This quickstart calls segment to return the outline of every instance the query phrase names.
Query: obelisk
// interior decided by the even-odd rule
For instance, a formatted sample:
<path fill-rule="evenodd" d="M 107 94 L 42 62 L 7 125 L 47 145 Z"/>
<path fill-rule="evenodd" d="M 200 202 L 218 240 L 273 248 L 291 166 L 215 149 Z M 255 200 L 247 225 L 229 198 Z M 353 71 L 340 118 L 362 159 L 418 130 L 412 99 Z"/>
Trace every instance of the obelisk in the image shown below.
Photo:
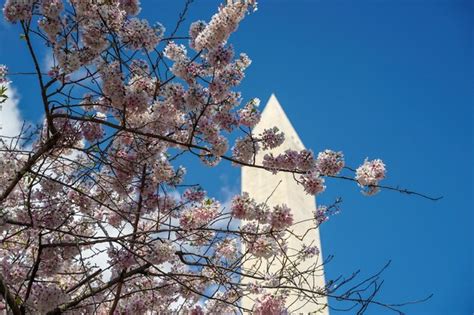
<path fill-rule="evenodd" d="M 303 240 L 299 240 L 294 236 L 288 235 L 288 250 L 287 255 L 295 254 L 295 249 L 301 248 L 302 243 L 311 246 L 317 246 L 320 250 L 319 255 L 306 260 L 296 267 L 303 274 L 298 281 L 298 285 L 305 289 L 313 290 L 317 288 L 324 289 L 325 282 L 322 264 L 323 260 L 320 241 L 319 230 L 315 230 L 314 211 L 316 207 L 315 197 L 305 193 L 302 186 L 298 185 L 291 173 L 283 173 L 273 174 L 267 170 L 249 167 L 242 167 L 242 192 L 246 192 L 258 202 L 265 202 L 271 207 L 276 205 L 285 204 L 291 208 L 295 225 L 290 228 L 298 237 L 304 236 Z M 259 152 L 256 157 L 256 163 L 261 165 L 264 155 L 271 152 L 275 156 L 288 149 L 301 150 L 305 148 L 303 144 L 275 96 L 272 94 L 262 113 L 260 121 L 253 130 L 253 135 L 258 135 L 268 128 L 277 127 L 285 134 L 285 140 L 283 144 L 275 149 Z M 312 298 L 290 296 L 286 303 L 291 314 L 328 314 L 327 297 L 308 293 Z M 249 270 L 264 274 L 269 271 L 282 269 L 278 262 L 262 259 L 249 259 L 243 263 L 243 270 Z M 251 295 L 242 299 L 242 306 L 251 310 L 256 296 Z M 304 275 L 304 271 L 314 268 L 315 264 L 319 266 L 316 273 Z M 245 284 L 252 281 L 244 277 L 240 280 Z M 245 245 L 241 250 L 245 251 Z"/>

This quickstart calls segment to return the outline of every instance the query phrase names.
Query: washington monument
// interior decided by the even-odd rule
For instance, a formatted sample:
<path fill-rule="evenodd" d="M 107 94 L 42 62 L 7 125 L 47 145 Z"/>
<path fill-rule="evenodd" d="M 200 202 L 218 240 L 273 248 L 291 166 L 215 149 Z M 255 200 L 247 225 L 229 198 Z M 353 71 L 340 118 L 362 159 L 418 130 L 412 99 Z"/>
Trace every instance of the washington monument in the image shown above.
<path fill-rule="evenodd" d="M 307 194 L 295 180 L 292 173 L 282 172 L 275 174 L 265 170 L 251 167 L 242 167 L 242 173 L 241 188 L 242 192 L 246 192 L 259 203 L 266 202 L 269 207 L 281 204 L 285 204 L 292 209 L 294 224 L 291 228 L 296 236 L 304 237 L 303 241 L 299 240 L 294 236 L 288 235 L 288 250 L 287 255 L 295 254 L 297 249 L 301 247 L 302 243 L 313 246 L 315 245 L 321 250 L 319 230 L 314 230 L 315 223 L 312 219 L 316 205 L 315 197 Z M 288 149 L 301 150 L 305 148 L 303 144 L 276 97 L 272 94 L 262 113 L 260 121 L 253 130 L 253 134 L 258 135 L 268 128 L 277 127 L 285 134 L 285 140 L 282 145 L 274 149 L 257 153 L 255 162 L 261 166 L 264 154 L 272 153 L 276 156 Z M 310 300 L 303 295 L 298 297 L 290 296 L 287 300 L 287 305 L 291 314 L 329 314 L 327 306 L 327 299 L 324 295 Z M 301 287 L 311 290 L 323 289 L 325 284 L 324 273 L 322 263 L 322 250 L 318 256 L 304 261 L 298 267 L 298 272 L 303 274 L 307 270 L 314 267 L 316 260 L 319 266 L 317 274 L 311 273 L 303 277 L 304 281 L 299 280 Z M 280 262 L 273 261 L 269 262 L 263 259 L 249 259 L 242 265 L 245 269 L 262 275 L 273 270 L 280 270 L 282 267 Z M 242 306 L 248 309 L 252 308 L 254 296 L 250 295 L 243 298 Z M 241 279 L 244 283 L 249 280 Z"/>

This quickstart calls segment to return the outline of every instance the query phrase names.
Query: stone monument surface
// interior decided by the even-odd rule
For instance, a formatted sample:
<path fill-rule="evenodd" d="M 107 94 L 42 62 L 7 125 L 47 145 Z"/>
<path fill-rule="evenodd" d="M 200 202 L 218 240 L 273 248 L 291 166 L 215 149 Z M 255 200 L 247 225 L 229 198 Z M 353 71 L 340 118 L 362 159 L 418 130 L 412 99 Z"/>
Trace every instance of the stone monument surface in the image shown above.
<path fill-rule="evenodd" d="M 308 195 L 296 181 L 292 173 L 283 173 L 273 174 L 267 170 L 249 167 L 242 167 L 241 192 L 246 192 L 258 202 L 266 202 L 270 207 L 281 204 L 285 204 L 291 208 L 295 225 L 290 228 L 297 235 L 301 237 L 304 235 L 303 241 L 299 240 L 294 236 L 288 235 L 288 255 L 295 254 L 294 249 L 301 248 L 302 243 L 311 246 L 315 245 L 321 250 L 319 230 L 314 229 L 316 221 L 312 220 L 316 206 L 315 196 Z M 262 113 L 261 120 L 253 130 L 253 134 L 258 135 L 266 129 L 276 126 L 285 134 L 285 142 L 275 149 L 259 152 L 256 157 L 256 163 L 261 165 L 264 155 L 271 152 L 276 156 L 288 149 L 301 150 L 305 148 L 302 142 L 279 103 L 276 97 L 272 94 Z M 318 265 L 318 270 L 314 275 L 309 274 L 298 278 L 298 286 L 308 289 L 323 288 L 325 283 L 322 262 L 322 250 L 319 255 L 305 261 L 298 266 L 298 271 L 302 273 Z M 329 314 L 328 309 L 323 307 L 328 303 L 326 297 L 318 296 L 315 300 L 308 302 L 307 298 L 291 296 L 287 301 L 290 314 Z M 281 262 L 262 259 L 249 259 L 244 264 L 244 269 L 255 271 L 261 275 L 281 268 Z M 252 309 L 254 296 L 243 297 L 242 306 Z M 242 283 L 249 282 L 250 279 L 243 278 Z"/>

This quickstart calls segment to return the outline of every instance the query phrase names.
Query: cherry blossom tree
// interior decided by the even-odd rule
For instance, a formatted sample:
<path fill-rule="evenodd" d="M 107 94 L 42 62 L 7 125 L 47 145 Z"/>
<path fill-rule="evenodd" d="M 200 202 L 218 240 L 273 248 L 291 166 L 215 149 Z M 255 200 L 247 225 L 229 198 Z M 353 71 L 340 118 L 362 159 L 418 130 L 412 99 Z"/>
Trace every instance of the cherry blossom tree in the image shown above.
<path fill-rule="evenodd" d="M 3 10 L 4 18 L 18 28 L 34 65 L 33 73 L 39 85 L 38 103 L 45 121 L 41 125 L 24 127 L 19 136 L 1 138 L 0 183 L 0 308 L 14 314 L 127 314 L 177 312 L 193 314 L 219 314 L 249 312 L 257 314 L 283 314 L 289 301 L 300 297 L 314 302 L 323 295 L 333 300 L 352 303 L 363 311 L 371 303 L 396 311 L 398 307 L 375 299 L 379 286 L 379 273 L 367 279 L 357 280 L 356 274 L 329 281 L 325 287 L 302 288 L 297 279 L 305 276 L 286 266 L 273 275 L 259 275 L 245 269 L 242 264 L 247 258 L 279 259 L 285 255 L 285 239 L 294 224 L 292 210 L 283 204 L 271 208 L 254 200 L 246 193 L 234 197 L 229 210 L 206 193 L 205 187 L 187 183 L 183 156 L 194 157 L 210 168 L 222 162 L 265 169 L 271 172 L 291 172 L 307 194 L 316 195 L 324 192 L 326 177 L 352 181 L 370 196 L 385 188 L 411 194 L 418 193 L 380 185 L 387 171 L 381 159 L 365 160 L 356 170 L 345 166 L 343 153 L 327 150 L 316 155 L 310 150 L 288 151 L 276 156 L 267 153 L 261 166 L 255 163 L 255 153 L 279 147 L 286 136 L 275 127 L 255 135 L 251 130 L 259 121 L 258 100 L 242 96 L 237 90 L 251 61 L 245 53 L 237 53 L 228 40 L 242 20 L 256 9 L 254 1 L 226 1 L 209 21 L 194 21 L 188 30 L 181 31 L 191 0 L 186 2 L 175 26 L 168 32 L 163 25 L 139 18 L 139 0 L 6 0 Z M 318 248 L 302 244 L 299 254 L 291 258 L 293 266 L 308 258 L 315 261 L 313 273 L 317 273 L 328 260 L 320 257 Z M 318 207 L 314 214 L 314 230 L 340 208 L 340 199 L 333 204 Z M 46 48 L 54 62 L 50 69 L 42 69 L 37 52 Z M 8 80 L 21 77 L 1 65 L 2 100 Z M 244 308 L 238 301 L 249 293 L 258 296 L 252 309 Z M 234 143 L 229 143 L 230 134 L 239 134 Z M 239 249 L 244 242 L 249 251 L 242 253 Z M 254 280 L 244 284 L 242 278 Z"/>

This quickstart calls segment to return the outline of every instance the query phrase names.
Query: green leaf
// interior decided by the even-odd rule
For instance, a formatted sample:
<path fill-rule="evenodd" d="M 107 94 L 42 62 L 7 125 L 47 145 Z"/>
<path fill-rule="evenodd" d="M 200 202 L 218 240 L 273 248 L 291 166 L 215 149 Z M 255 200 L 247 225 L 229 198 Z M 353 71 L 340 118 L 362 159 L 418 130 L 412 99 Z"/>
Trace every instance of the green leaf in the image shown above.
<path fill-rule="evenodd" d="M 8 98 L 7 94 L 6 96 L 6 91 L 8 90 L 5 86 L 1 86 L 0 89 L 0 104 L 6 102 L 6 101 Z"/>

